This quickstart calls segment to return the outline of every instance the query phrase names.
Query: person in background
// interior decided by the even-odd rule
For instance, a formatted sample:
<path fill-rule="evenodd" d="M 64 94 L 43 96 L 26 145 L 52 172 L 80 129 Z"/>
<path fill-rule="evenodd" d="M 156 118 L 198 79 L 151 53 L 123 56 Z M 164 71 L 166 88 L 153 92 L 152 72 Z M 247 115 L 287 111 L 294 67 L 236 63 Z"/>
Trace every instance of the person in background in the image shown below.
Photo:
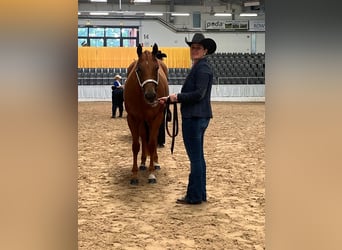
<path fill-rule="evenodd" d="M 165 145 L 165 120 L 166 110 L 164 110 L 164 118 L 160 127 L 159 130 L 157 142 L 159 148 L 163 148 Z M 156 55 L 157 58 L 163 61 L 163 58 L 168 56 L 164 53 L 163 53 L 159 50 Z"/>
<path fill-rule="evenodd" d="M 190 49 L 190 56 L 193 63 L 190 71 L 181 89 L 181 93 L 174 93 L 166 97 L 159 98 L 160 104 L 164 104 L 169 98 L 170 103 L 177 102 L 181 103 L 182 127 L 183 142 L 190 162 L 190 171 L 186 195 L 175 202 L 180 204 L 198 204 L 207 201 L 206 184 L 206 165 L 203 148 L 204 142 L 204 135 L 207 128 L 212 117 L 211 98 L 211 92 L 213 81 L 213 72 L 207 60 L 207 55 L 213 54 L 216 50 L 216 43 L 213 39 L 207 38 L 201 33 L 195 33 L 191 42 L 184 38 Z"/>
<path fill-rule="evenodd" d="M 123 95 L 123 91 L 124 87 L 120 82 L 122 78 L 120 75 L 116 74 L 114 77 L 114 79 L 115 79 L 111 88 L 112 88 L 112 114 L 111 118 L 115 118 L 116 117 L 116 113 L 117 107 L 119 110 L 119 117 L 122 117 L 123 113 L 123 100 L 124 102 Z"/>

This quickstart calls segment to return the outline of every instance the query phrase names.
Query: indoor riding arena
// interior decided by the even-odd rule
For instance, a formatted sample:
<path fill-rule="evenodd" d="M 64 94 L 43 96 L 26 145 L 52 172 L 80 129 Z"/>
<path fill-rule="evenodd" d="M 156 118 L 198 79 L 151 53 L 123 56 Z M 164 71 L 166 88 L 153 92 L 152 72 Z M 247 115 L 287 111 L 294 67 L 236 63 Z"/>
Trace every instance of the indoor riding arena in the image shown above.
<path fill-rule="evenodd" d="M 84 250 L 101 250 L 105 249 L 126 250 L 262 250 L 266 249 L 265 238 L 265 81 L 265 17 L 264 0 L 250 3 L 246 1 L 216 0 L 209 1 L 195 0 L 184 1 L 176 0 L 147 1 L 129 0 L 110 0 L 99 3 L 88 0 L 78 0 L 78 204 L 78 248 Z M 190 171 L 190 163 L 183 143 L 180 104 L 177 104 L 178 112 L 179 132 L 175 139 L 174 150 L 171 154 L 171 137 L 166 133 L 165 147 L 157 147 L 160 169 L 155 171 L 156 183 L 148 183 L 149 171 L 139 170 L 137 186 L 130 184 L 133 164 L 132 140 L 127 121 L 127 111 L 123 110 L 123 117 L 112 118 L 112 88 L 115 76 L 119 75 L 123 88 L 130 83 L 127 67 L 138 58 L 137 47 L 150 51 L 157 45 L 159 53 L 164 55 L 162 61 L 167 67 L 169 94 L 179 93 L 192 66 L 188 41 L 192 40 L 195 33 L 202 33 L 204 37 L 214 40 L 217 46 L 214 53 L 204 55 L 213 73 L 211 100 L 213 115 L 204 137 L 204 152 L 207 168 L 206 175 L 207 201 L 197 205 L 179 204 L 175 201 L 185 195 Z M 172 132 L 172 121 L 167 126 Z M 140 165 L 141 150 L 137 156 Z"/>

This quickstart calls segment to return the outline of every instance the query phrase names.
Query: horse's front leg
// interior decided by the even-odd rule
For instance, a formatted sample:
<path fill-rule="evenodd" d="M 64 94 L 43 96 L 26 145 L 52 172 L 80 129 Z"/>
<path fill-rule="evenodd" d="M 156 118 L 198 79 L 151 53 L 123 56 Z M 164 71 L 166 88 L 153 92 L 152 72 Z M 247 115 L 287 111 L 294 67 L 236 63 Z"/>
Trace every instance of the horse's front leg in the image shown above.
<path fill-rule="evenodd" d="M 154 128 L 152 124 L 150 131 L 150 136 L 149 140 L 148 147 L 150 154 L 149 174 L 149 175 L 148 179 L 149 183 L 156 183 L 156 179 L 155 172 L 156 169 L 160 169 L 160 167 L 158 163 L 157 144 L 157 139 L 159 130 L 159 126 L 156 126 L 156 123 L 154 123 Z"/>
<path fill-rule="evenodd" d="M 135 126 L 134 123 L 135 125 L 133 118 L 129 116 L 127 118 L 129 127 L 131 131 L 132 139 L 132 143 L 133 161 L 132 174 L 130 182 L 133 185 L 137 185 L 138 183 L 138 172 L 137 157 L 140 149 L 139 136 L 139 127 Z"/>
<path fill-rule="evenodd" d="M 146 165 L 146 161 L 148 153 L 147 150 L 148 150 L 147 145 L 147 129 L 148 131 L 147 123 L 146 125 L 144 121 L 140 126 L 140 130 L 139 132 L 141 139 L 142 150 L 141 157 L 141 163 L 139 167 L 140 170 L 145 170 L 147 169 L 145 163 Z"/>

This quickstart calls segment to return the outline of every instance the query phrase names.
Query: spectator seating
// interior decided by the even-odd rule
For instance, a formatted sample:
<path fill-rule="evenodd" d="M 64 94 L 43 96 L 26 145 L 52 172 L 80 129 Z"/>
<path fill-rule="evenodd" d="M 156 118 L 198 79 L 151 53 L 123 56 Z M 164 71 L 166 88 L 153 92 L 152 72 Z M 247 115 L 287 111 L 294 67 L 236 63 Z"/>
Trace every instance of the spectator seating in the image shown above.
<path fill-rule="evenodd" d="M 265 84 L 265 53 L 238 53 L 218 53 L 208 56 L 208 61 L 212 68 L 214 73 L 214 84 Z M 121 74 L 123 84 L 127 78 L 127 68 L 78 68 L 78 85 L 111 85 L 114 79 L 114 74 Z M 190 69 L 186 68 L 168 68 L 169 78 L 169 85 L 182 85 Z"/>

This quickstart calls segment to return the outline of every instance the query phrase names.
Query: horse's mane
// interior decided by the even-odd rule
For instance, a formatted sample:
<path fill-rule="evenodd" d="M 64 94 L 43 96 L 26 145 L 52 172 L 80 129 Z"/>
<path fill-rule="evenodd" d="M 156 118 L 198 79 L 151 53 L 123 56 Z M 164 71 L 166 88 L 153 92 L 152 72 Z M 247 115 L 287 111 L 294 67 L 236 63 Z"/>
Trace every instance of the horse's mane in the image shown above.
<path fill-rule="evenodd" d="M 135 68 L 137 63 L 137 60 L 135 60 L 128 66 L 127 71 L 127 78 L 129 76 L 133 68 Z"/>

